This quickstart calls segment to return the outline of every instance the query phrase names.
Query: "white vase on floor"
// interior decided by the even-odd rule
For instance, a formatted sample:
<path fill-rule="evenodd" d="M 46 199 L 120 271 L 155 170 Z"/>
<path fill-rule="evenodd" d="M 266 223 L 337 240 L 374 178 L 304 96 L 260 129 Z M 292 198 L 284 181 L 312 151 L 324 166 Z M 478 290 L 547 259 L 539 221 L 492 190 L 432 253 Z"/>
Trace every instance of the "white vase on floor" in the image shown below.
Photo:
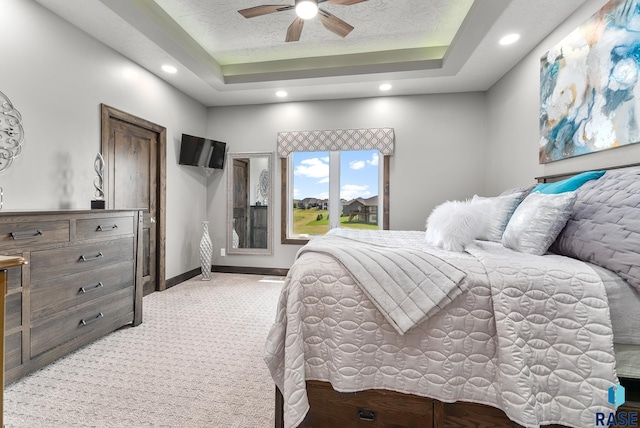
<path fill-rule="evenodd" d="M 212 242 L 209 235 L 208 226 L 208 221 L 203 221 L 203 235 L 200 242 L 200 256 L 201 266 L 202 280 L 207 280 L 207 281 L 211 279 L 212 253 L 213 253 Z"/>

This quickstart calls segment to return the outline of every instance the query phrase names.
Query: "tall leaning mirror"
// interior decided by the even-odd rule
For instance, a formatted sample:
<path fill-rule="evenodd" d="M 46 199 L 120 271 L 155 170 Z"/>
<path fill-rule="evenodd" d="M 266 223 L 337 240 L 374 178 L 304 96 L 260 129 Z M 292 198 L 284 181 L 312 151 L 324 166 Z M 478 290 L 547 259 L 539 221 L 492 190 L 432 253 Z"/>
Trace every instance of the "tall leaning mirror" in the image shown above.
<path fill-rule="evenodd" d="M 229 153 L 227 161 L 227 211 L 227 254 L 271 255 L 273 251 L 273 194 L 272 185 L 274 169 L 274 154 L 270 152 L 252 152 L 248 153 Z"/>

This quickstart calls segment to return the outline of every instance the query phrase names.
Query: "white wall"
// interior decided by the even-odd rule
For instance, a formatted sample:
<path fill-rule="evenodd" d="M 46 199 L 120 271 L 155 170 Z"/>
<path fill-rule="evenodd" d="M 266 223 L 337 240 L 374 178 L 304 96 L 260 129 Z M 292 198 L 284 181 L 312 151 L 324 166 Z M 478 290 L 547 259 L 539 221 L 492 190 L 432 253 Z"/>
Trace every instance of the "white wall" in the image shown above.
<path fill-rule="evenodd" d="M 604 5 L 607 0 L 590 0 L 486 93 L 450 94 L 275 104 L 255 106 L 218 107 L 207 109 L 160 79 L 69 24 L 31 0 L 2 0 L 0 35 L 3 41 L 3 58 L 0 70 L 0 90 L 8 95 L 24 117 L 26 137 L 23 154 L 8 171 L 0 173 L 0 185 L 5 191 L 5 210 L 88 208 L 93 192 L 93 161 L 100 148 L 100 102 L 166 127 L 168 142 L 167 165 L 167 278 L 199 267 L 197 244 L 201 233 L 201 221 L 208 218 L 215 249 L 214 265 L 289 267 L 298 247 L 280 244 L 280 164 L 276 161 L 274 213 L 275 249 L 274 257 L 248 256 L 219 257 L 219 249 L 226 246 L 226 173 L 216 170 L 206 174 L 201 169 L 176 165 L 182 132 L 227 141 L 229 151 L 275 151 L 278 131 L 380 127 L 393 127 L 396 132 L 396 153 L 391 162 L 391 228 L 424 230 L 424 222 L 433 207 L 444 200 L 466 198 L 475 193 L 493 195 L 508 187 L 531 183 L 536 176 L 640 161 L 640 144 L 538 166 L 539 57 Z"/>
<path fill-rule="evenodd" d="M 588 0 L 584 5 L 563 23 L 506 75 L 487 92 L 487 104 L 489 119 L 489 131 L 487 145 L 486 189 L 489 194 L 495 194 L 506 188 L 533 183 L 536 176 L 595 169 L 611 166 L 640 162 L 640 144 L 631 145 L 563 160 L 543 165 L 538 164 L 539 130 L 539 117 L 540 57 L 588 19 L 605 4 L 607 0 Z"/>
<path fill-rule="evenodd" d="M 54 210 L 63 208 L 88 209 L 93 195 L 94 159 L 100 148 L 100 102 L 167 127 L 167 247 L 166 275 L 170 278 L 199 266 L 197 243 L 201 235 L 201 221 L 205 218 L 206 178 L 203 171 L 177 165 L 180 137 L 183 132 L 198 135 L 205 133 L 206 108 L 139 66 L 74 27 L 31 0 L 2 0 L 0 34 L 2 42 L 2 57 L 0 69 L 0 90 L 6 94 L 23 116 L 25 133 L 24 152 L 9 169 L 0 174 L 0 185 L 4 190 L 4 210 Z"/>
<path fill-rule="evenodd" d="M 283 131 L 388 127 L 395 128 L 396 150 L 390 164 L 390 225 L 392 229 L 424 230 L 426 219 L 434 206 L 448 199 L 458 199 L 484 193 L 486 124 L 485 93 L 454 94 L 372 98 L 368 99 L 286 103 L 252 106 L 216 107 L 209 109 L 206 137 L 227 141 L 229 152 L 260 151 L 276 151 L 277 132 Z M 214 265 L 221 265 L 289 268 L 299 246 L 280 244 L 280 161 L 276 160 L 274 214 L 274 256 L 220 256 L 220 248 L 226 247 L 226 174 L 219 172 L 210 175 L 208 188 L 208 212 L 214 249 Z"/>

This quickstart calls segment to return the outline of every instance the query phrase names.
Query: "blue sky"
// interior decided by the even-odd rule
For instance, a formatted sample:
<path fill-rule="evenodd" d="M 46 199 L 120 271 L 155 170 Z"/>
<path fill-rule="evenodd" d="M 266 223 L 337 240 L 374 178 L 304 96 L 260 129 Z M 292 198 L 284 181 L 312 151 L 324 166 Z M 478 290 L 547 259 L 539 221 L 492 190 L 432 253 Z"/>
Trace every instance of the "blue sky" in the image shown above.
<path fill-rule="evenodd" d="M 377 150 L 360 150 L 356 151 L 340 151 L 340 195 L 342 199 L 350 200 L 359 197 L 367 198 L 378 194 L 378 165 L 379 155 Z M 294 190 L 294 199 L 302 199 L 309 197 L 324 199 L 328 198 L 329 190 L 329 152 L 293 152 Z"/>

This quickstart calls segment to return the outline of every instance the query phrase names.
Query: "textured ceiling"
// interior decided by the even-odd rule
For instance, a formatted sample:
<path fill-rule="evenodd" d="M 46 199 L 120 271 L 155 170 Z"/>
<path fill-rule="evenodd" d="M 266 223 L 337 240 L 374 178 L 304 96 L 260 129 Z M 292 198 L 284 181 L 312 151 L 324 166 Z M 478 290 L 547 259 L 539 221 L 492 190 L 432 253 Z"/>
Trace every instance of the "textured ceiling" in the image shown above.
<path fill-rule="evenodd" d="M 342 54 L 348 54 L 450 45 L 474 0 L 372 0 L 348 6 L 324 3 L 319 6 L 355 27 L 345 40 L 325 29 L 318 19 L 306 20 L 299 42 L 284 43 L 286 30 L 296 17 L 294 9 L 248 19 L 239 14 L 237 10 L 264 4 L 287 4 L 287 1 L 277 2 L 270 0 L 247 0 L 230 2 L 222 0 L 194 0 L 188 1 L 156 0 L 157 4 L 181 26 L 221 65 Z"/>
<path fill-rule="evenodd" d="M 384 82 L 392 83 L 393 89 L 385 94 L 398 95 L 487 90 L 586 0 L 370 0 L 347 6 L 324 3 L 320 6 L 356 28 L 343 39 L 325 29 L 317 19 L 306 21 L 299 42 L 284 43 L 284 38 L 288 27 L 295 18 L 295 12 L 287 11 L 246 19 L 236 11 L 263 4 L 293 4 L 286 0 L 35 0 L 42 5 L 207 106 L 283 102 L 275 96 L 275 89 L 285 89 L 289 94 L 288 101 L 352 98 L 379 96 L 378 85 Z M 519 42 L 507 48 L 498 45 L 498 39 L 511 31 L 523 34 Z M 159 68 L 166 63 L 176 65 L 178 74 L 165 75 Z"/>

